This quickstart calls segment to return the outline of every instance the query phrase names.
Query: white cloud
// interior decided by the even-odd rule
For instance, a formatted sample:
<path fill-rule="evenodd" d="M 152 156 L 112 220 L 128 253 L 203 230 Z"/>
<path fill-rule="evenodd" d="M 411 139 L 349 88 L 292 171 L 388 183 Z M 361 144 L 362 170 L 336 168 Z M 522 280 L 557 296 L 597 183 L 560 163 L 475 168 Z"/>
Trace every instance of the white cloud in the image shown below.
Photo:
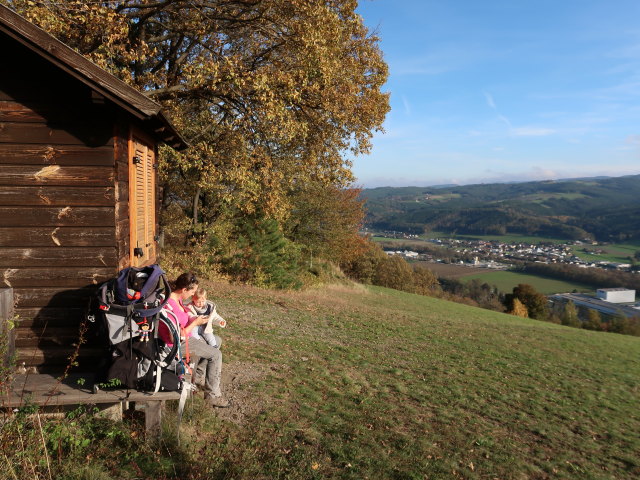
<path fill-rule="evenodd" d="M 487 103 L 488 106 L 493 109 L 497 109 L 495 102 L 492 95 L 489 93 L 485 91 L 483 91 L 483 93 L 486 99 Z"/>
<path fill-rule="evenodd" d="M 537 137 L 544 136 L 552 135 L 556 133 L 556 130 L 548 128 L 540 127 L 520 127 L 511 129 L 511 134 L 515 136 Z"/>
<path fill-rule="evenodd" d="M 410 116 L 411 114 L 411 107 L 406 97 L 407 96 L 402 95 L 401 97 L 405 112 L 406 115 Z"/>
<path fill-rule="evenodd" d="M 499 120 L 506 124 L 509 129 L 513 129 L 513 125 L 512 124 L 508 118 L 502 115 L 498 115 Z"/>

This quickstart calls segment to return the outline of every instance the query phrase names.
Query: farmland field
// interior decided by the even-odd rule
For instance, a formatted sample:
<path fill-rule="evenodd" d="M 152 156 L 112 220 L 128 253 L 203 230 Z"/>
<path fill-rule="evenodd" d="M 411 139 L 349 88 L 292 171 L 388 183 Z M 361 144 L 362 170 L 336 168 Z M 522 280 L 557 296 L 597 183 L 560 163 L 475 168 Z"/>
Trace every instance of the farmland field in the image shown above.
<path fill-rule="evenodd" d="M 472 279 L 478 279 L 491 285 L 495 285 L 500 290 L 506 293 L 511 292 L 515 286 L 521 283 L 532 285 L 538 291 L 546 295 L 558 293 L 569 293 L 575 291 L 584 293 L 593 292 L 594 287 L 578 283 L 559 280 L 523 273 L 507 271 L 490 271 L 464 276 L 461 281 L 468 281 Z"/>
<path fill-rule="evenodd" d="M 429 269 L 440 277 L 457 279 L 473 275 L 494 273 L 496 271 L 492 269 L 472 267 L 458 264 L 450 264 L 431 262 L 415 262 Z"/>
<path fill-rule="evenodd" d="M 474 279 L 478 279 L 491 285 L 497 286 L 499 290 L 507 293 L 520 283 L 524 283 L 532 285 L 535 289 L 544 294 L 564 293 L 576 291 L 585 293 L 594 291 L 593 287 L 579 283 L 553 279 L 535 275 L 509 271 L 471 267 L 462 265 L 424 262 L 418 262 L 435 273 L 440 277 L 458 279 L 464 282 Z"/>
<path fill-rule="evenodd" d="M 613 244 L 609 245 L 577 245 L 572 247 L 573 253 L 585 261 L 594 262 L 606 261 L 622 263 L 626 263 L 630 262 L 629 257 L 633 257 L 636 252 L 640 250 L 640 245 L 636 244 Z"/>

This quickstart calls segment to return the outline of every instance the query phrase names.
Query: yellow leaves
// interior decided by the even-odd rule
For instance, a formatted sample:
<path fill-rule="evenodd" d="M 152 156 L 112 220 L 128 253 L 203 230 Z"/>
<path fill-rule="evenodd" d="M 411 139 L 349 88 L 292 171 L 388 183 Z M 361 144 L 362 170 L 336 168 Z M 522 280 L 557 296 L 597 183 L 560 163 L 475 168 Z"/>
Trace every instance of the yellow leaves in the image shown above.
<path fill-rule="evenodd" d="M 268 2 L 229 2 L 218 0 L 184 2 L 95 3 L 78 0 L 61 0 L 43 7 L 30 0 L 14 0 L 13 5 L 50 32 L 125 81 L 144 90 L 151 98 L 162 103 L 177 126 L 193 147 L 186 155 L 176 155 L 164 150 L 160 173 L 175 194 L 189 196 L 189 188 L 201 187 L 211 204 L 241 212 L 260 210 L 280 220 L 288 217 L 293 207 L 290 192 L 298 186 L 316 181 L 323 185 L 345 186 L 354 178 L 344 157 L 347 150 L 358 154 L 369 150 L 372 131 L 380 129 L 388 108 L 388 95 L 380 92 L 388 72 L 376 42 L 355 12 L 355 0 L 272 0 Z"/>

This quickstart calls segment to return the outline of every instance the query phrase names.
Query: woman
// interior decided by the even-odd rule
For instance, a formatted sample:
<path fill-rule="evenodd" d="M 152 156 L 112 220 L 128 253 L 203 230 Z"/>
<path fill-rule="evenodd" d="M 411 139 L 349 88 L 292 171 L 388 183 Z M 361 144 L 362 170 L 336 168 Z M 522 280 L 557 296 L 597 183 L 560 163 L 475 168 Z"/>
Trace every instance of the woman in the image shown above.
<path fill-rule="evenodd" d="M 179 323 L 181 331 L 181 350 L 186 352 L 187 344 L 190 355 L 199 358 L 198 366 L 195 376 L 204 375 L 204 385 L 205 399 L 210 406 L 223 408 L 229 406 L 229 401 L 222 396 L 220 387 L 222 363 L 222 355 L 219 348 L 212 347 L 200 338 L 191 337 L 191 333 L 194 328 L 207 323 L 207 316 L 192 316 L 183 302 L 192 297 L 198 286 L 198 279 L 192 273 L 182 273 L 171 286 L 172 290 L 170 297 L 165 307 L 174 313 Z M 158 335 L 171 347 L 169 332 L 161 328 Z"/>

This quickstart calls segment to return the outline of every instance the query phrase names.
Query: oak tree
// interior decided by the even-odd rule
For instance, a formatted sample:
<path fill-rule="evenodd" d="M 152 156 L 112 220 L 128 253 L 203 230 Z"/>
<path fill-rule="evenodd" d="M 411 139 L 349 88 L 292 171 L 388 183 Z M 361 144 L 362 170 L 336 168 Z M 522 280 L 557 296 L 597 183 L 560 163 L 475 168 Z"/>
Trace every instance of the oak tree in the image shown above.
<path fill-rule="evenodd" d="M 165 106 L 192 147 L 186 155 L 173 155 L 162 164 L 166 182 L 176 196 L 200 196 L 212 209 L 211 218 L 230 206 L 242 213 L 253 213 L 258 209 L 279 220 L 284 220 L 292 207 L 289 192 L 306 181 L 342 188 L 354 180 L 345 153 L 358 154 L 369 151 L 373 132 L 380 129 L 388 108 L 388 95 L 380 90 L 387 78 L 387 67 L 378 46 L 378 40 L 364 25 L 353 0 L 131 0 L 100 2 L 73 0 L 0 0 Z"/>

